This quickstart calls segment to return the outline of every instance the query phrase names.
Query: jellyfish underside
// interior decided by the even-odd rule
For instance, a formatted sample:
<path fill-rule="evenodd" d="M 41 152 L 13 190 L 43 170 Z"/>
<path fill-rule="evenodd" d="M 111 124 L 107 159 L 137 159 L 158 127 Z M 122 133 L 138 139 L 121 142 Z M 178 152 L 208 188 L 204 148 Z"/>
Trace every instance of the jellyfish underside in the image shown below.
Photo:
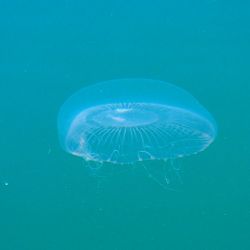
<path fill-rule="evenodd" d="M 73 121 L 67 135 L 67 151 L 75 155 L 83 157 L 85 159 L 100 162 L 110 162 L 122 164 L 146 160 L 164 159 L 163 160 L 178 158 L 199 152 L 205 149 L 211 142 L 211 136 L 205 132 L 209 129 L 209 125 L 199 116 L 186 110 L 174 107 L 151 103 L 117 103 L 92 107 L 81 112 Z"/>

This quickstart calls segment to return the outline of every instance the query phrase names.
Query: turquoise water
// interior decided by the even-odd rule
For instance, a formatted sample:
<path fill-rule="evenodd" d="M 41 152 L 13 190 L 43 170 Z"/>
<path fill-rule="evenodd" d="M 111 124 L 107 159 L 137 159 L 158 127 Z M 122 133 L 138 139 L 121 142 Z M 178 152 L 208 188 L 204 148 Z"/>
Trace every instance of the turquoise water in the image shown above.
<path fill-rule="evenodd" d="M 250 98 L 249 70 L 250 42 L 250 4 L 246 1 L 157 1 L 52 1 L 11 1 L 1 0 L 0 5 L 0 105 L 1 147 L 0 168 L 0 250 L 72 250 L 85 249 L 90 250 L 157 249 L 195 249 L 199 250 L 234 249 L 246 250 L 250 248 L 250 142 L 250 116 L 249 112 Z M 174 162 L 181 170 L 181 181 L 177 180 L 178 191 L 164 189 L 139 169 L 126 169 L 104 178 L 93 176 L 81 159 L 64 152 L 58 143 L 56 121 L 58 112 L 63 102 L 78 89 L 95 82 L 112 79 L 129 77 L 159 79 L 176 84 L 194 95 L 214 116 L 218 124 L 218 137 L 207 150 L 197 155 Z M 160 163 L 154 162 L 156 169 Z"/>

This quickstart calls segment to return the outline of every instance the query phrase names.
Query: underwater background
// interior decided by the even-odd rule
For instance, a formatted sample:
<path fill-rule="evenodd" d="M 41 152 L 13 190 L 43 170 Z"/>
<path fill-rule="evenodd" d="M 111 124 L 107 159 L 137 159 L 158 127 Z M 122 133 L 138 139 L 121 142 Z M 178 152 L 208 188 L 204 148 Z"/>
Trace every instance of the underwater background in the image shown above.
<path fill-rule="evenodd" d="M 232 249 L 245 250 L 250 249 L 250 72 L 250 2 L 243 0 L 238 1 L 214 0 L 191 1 L 179 0 L 175 1 L 89 0 L 61 1 L 1 0 L 0 5 L 0 210 L 0 250 L 93 250 L 164 249 L 203 250 Z M 193 94 L 214 116 L 218 125 L 218 135 L 214 143 L 206 150 L 197 155 L 176 160 L 180 173 L 181 180 L 173 180 L 178 186 L 177 190 L 164 189 L 136 166 L 118 171 L 104 177 L 91 173 L 83 160 L 66 153 L 60 147 L 57 134 L 57 117 L 60 107 L 67 98 L 82 87 L 100 81 L 129 77 L 157 79 L 173 83 Z M 159 167 L 160 162 L 152 162 L 151 169 Z"/>

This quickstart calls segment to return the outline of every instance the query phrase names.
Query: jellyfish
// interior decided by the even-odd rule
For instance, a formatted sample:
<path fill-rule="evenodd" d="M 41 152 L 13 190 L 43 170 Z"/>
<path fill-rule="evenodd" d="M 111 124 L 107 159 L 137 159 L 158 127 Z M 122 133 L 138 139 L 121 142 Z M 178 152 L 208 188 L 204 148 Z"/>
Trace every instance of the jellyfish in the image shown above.
<path fill-rule="evenodd" d="M 144 79 L 118 79 L 97 83 L 83 88 L 71 96 L 62 106 L 59 112 L 58 119 L 58 128 L 60 144 L 65 151 L 76 156 L 81 157 L 85 160 L 97 163 L 131 164 L 152 160 L 160 160 L 167 161 L 199 153 L 207 148 L 215 139 L 217 132 L 217 126 L 215 121 L 211 114 L 189 93 L 183 89 L 174 85 L 160 80 Z"/>
<path fill-rule="evenodd" d="M 209 112 L 190 94 L 186 91 L 172 84 L 158 80 L 144 79 L 120 79 L 101 82 L 90 86 L 85 87 L 70 97 L 61 107 L 58 118 L 58 127 L 60 143 L 64 150 L 73 155 L 79 156 L 86 160 L 98 162 L 110 162 L 118 164 L 124 164 L 133 163 L 139 161 L 159 159 L 165 160 L 178 158 L 198 153 L 207 148 L 215 139 L 217 132 L 216 122 Z"/>

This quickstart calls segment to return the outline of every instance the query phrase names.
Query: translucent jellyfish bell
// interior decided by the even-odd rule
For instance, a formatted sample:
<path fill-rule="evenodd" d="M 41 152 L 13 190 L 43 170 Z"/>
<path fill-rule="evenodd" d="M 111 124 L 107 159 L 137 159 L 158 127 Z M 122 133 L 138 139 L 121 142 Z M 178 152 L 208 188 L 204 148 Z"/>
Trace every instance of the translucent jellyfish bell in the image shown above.
<path fill-rule="evenodd" d="M 143 79 L 121 79 L 102 82 L 86 87 L 82 89 L 70 97 L 62 106 L 58 118 L 58 124 L 59 136 L 62 147 L 68 152 L 74 155 L 82 157 L 85 159 L 100 162 L 112 162 L 121 164 L 132 163 L 143 160 L 164 159 L 173 159 L 197 153 L 207 148 L 214 141 L 217 131 L 216 122 L 206 109 L 190 94 L 184 90 L 171 84 L 162 81 Z"/>

